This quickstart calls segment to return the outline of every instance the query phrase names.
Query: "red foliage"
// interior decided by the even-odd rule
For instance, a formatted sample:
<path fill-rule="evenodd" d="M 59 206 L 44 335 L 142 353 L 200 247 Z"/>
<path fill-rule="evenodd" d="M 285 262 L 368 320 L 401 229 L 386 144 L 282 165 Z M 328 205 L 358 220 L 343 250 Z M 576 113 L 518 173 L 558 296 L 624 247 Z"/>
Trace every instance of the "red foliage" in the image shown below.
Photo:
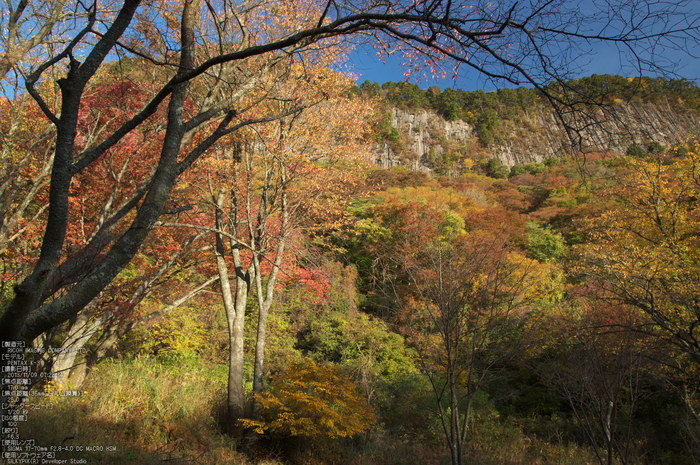
<path fill-rule="evenodd" d="M 286 274 L 280 281 L 285 286 L 295 286 L 302 287 L 305 291 L 305 302 L 310 305 L 321 305 L 325 303 L 328 297 L 328 293 L 330 288 L 330 282 L 327 275 L 327 270 L 320 268 L 305 268 L 295 267 Z"/>

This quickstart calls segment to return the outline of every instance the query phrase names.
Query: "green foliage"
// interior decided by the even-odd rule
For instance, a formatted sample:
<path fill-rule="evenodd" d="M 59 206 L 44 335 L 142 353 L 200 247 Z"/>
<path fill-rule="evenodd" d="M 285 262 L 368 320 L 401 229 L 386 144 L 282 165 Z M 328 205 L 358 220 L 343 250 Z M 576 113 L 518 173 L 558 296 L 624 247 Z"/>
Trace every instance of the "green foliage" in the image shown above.
<path fill-rule="evenodd" d="M 385 388 L 391 385 L 403 375 L 416 373 L 414 352 L 407 347 L 402 336 L 391 331 L 386 323 L 357 311 L 358 299 L 355 283 L 357 279 L 357 272 L 352 268 L 344 268 L 338 263 L 327 266 L 334 271 L 326 300 L 323 306 L 304 316 L 299 315 L 294 318 L 302 325 L 297 327 L 297 343 L 294 350 L 299 351 L 306 357 L 321 363 L 333 363 L 345 368 L 355 378 L 362 389 L 368 396 L 381 402 L 386 395 Z"/>
<path fill-rule="evenodd" d="M 551 157 L 547 157 L 544 161 L 544 165 L 547 167 L 551 167 L 556 166 L 560 164 L 560 160 L 558 158 L 549 156 Z"/>
<path fill-rule="evenodd" d="M 626 154 L 629 157 L 641 159 L 646 158 L 648 154 L 646 150 L 640 146 L 636 144 L 633 144 L 628 147 Z"/>
<path fill-rule="evenodd" d="M 391 114 L 387 111 L 382 111 L 377 120 L 375 131 L 377 142 L 400 143 L 400 138 L 398 130 L 392 124 Z"/>
<path fill-rule="evenodd" d="M 507 178 L 510 173 L 510 169 L 506 165 L 502 165 L 497 158 L 490 158 L 487 164 L 487 172 L 490 177 L 498 179 L 503 179 Z"/>
<path fill-rule="evenodd" d="M 433 110 L 449 121 L 461 119 L 475 125 L 482 143 L 487 146 L 498 139 L 498 127 L 501 120 L 517 120 L 525 111 L 540 106 L 543 101 L 541 94 L 535 89 L 522 87 L 514 89 L 504 88 L 496 92 L 470 91 L 448 88 L 443 91 L 436 87 L 423 91 L 416 84 L 387 82 L 382 85 L 386 101 L 395 106 L 402 108 Z M 697 84 L 686 79 L 673 79 L 641 77 L 628 78 L 610 75 L 595 75 L 578 79 L 574 79 L 563 83 L 553 82 L 547 86 L 548 92 L 565 96 L 575 101 L 614 104 L 626 101 L 666 102 L 683 110 L 700 111 L 700 89 Z M 359 88 L 364 95 L 378 95 L 378 84 L 366 82 Z"/>
<path fill-rule="evenodd" d="M 438 155 L 435 150 L 431 147 L 428 157 L 428 165 L 435 174 L 439 176 L 451 176 L 461 174 L 464 165 L 463 155 L 457 152 L 443 152 L 442 154 Z"/>
<path fill-rule="evenodd" d="M 551 161 L 548 166 L 547 161 L 543 163 L 531 162 L 523 165 L 519 164 L 512 167 L 510 171 L 510 177 L 516 176 L 522 174 L 527 173 L 535 175 L 544 171 L 549 167 L 553 165 Z M 547 160 L 557 160 L 550 157 Z"/>
<path fill-rule="evenodd" d="M 496 138 L 497 133 L 500 126 L 500 119 L 495 109 L 491 108 L 488 108 L 482 112 L 476 123 L 477 131 L 479 138 L 483 145 L 487 147 L 491 145 Z"/>
<path fill-rule="evenodd" d="M 392 82 L 387 82 L 382 85 L 382 89 L 386 92 L 385 97 L 387 101 L 400 108 L 409 108 L 414 109 L 427 108 L 429 104 L 424 91 L 417 85 L 405 82 L 396 83 Z"/>
<path fill-rule="evenodd" d="M 527 172 L 526 168 L 522 165 L 518 164 L 513 166 L 510 171 L 510 177 L 517 176 L 523 174 Z"/>
<path fill-rule="evenodd" d="M 477 463 L 485 465 L 498 465 L 506 463 L 526 463 L 530 461 L 528 455 L 528 443 L 520 428 L 507 419 L 502 419 L 491 403 L 480 407 L 480 412 L 475 420 L 473 428 L 474 431 L 467 446 L 467 463 Z"/>
<path fill-rule="evenodd" d="M 364 98 L 369 98 L 378 97 L 382 91 L 378 82 L 371 83 L 369 80 L 365 80 L 359 87 L 360 94 Z"/>
<path fill-rule="evenodd" d="M 339 363 L 343 360 L 344 350 L 348 344 L 350 325 L 347 316 L 339 313 L 331 313 L 322 316 L 312 322 L 299 342 L 298 346 L 301 350 L 309 355 L 313 355 L 317 359 L 335 363 Z"/>
<path fill-rule="evenodd" d="M 542 262 L 552 262 L 557 260 L 563 255 L 565 248 L 565 244 L 563 236 L 559 233 L 553 232 L 550 226 L 542 226 L 535 222 L 529 221 L 526 226 L 527 228 L 527 247 L 529 256 Z"/>
<path fill-rule="evenodd" d="M 655 141 L 653 141 L 648 144 L 646 149 L 649 154 L 652 155 L 658 155 L 663 153 L 666 151 L 666 147 L 659 143 Z"/>
<path fill-rule="evenodd" d="M 673 79 L 642 77 L 627 78 L 613 75 L 597 75 L 569 81 L 562 86 L 551 84 L 550 89 L 560 88 L 563 93 L 565 88 L 570 92 L 576 92 L 589 101 L 604 103 L 613 103 L 617 100 L 655 102 L 666 101 L 684 109 L 697 110 L 700 97 L 700 89 L 697 84 L 686 79 Z"/>
<path fill-rule="evenodd" d="M 311 323 L 309 330 L 300 342 L 300 346 L 308 356 L 321 361 L 330 361 L 346 367 L 366 381 L 382 379 L 389 382 L 402 374 L 416 373 L 414 352 L 407 348 L 402 337 L 390 331 L 385 323 L 360 313 L 349 315 L 335 312 L 324 315 Z"/>
<path fill-rule="evenodd" d="M 625 157 L 619 156 L 615 156 L 606 158 L 601 161 L 601 164 L 609 168 L 616 169 L 624 166 L 628 163 Z"/>
<path fill-rule="evenodd" d="M 453 121 L 462 118 L 463 111 L 458 99 L 458 94 L 452 89 L 448 88 L 440 95 L 437 102 L 438 106 L 437 111 L 448 121 Z"/>
<path fill-rule="evenodd" d="M 272 311 L 268 316 L 266 345 L 265 356 L 265 374 L 277 372 L 287 366 L 287 360 L 291 357 L 298 357 L 300 353 L 297 347 L 298 340 L 297 331 L 298 327 L 288 313 L 284 311 Z M 299 289 L 297 305 L 313 305 L 304 298 L 307 294 L 303 289 Z M 254 350 L 255 337 L 251 333 L 250 340 L 250 351 Z M 251 321 L 251 330 L 257 329 L 257 321 Z"/>
<path fill-rule="evenodd" d="M 0 291 L 0 316 L 4 313 L 8 306 L 15 297 L 15 291 L 14 291 L 16 283 L 12 280 L 8 280 L 4 283 L 6 284 Z"/>
<path fill-rule="evenodd" d="M 679 145 L 677 146 L 672 148 L 671 151 L 675 158 L 683 158 L 689 155 L 690 151 L 688 147 L 684 145 Z"/>
<path fill-rule="evenodd" d="M 486 147 L 490 146 L 494 140 L 494 135 L 492 129 L 486 126 L 479 126 L 478 130 L 479 138 L 483 145 Z"/>
<path fill-rule="evenodd" d="M 465 220 L 457 214 L 449 210 L 443 211 L 444 219 L 439 226 L 440 238 L 441 241 L 449 241 L 465 233 L 465 226 L 466 228 Z"/>

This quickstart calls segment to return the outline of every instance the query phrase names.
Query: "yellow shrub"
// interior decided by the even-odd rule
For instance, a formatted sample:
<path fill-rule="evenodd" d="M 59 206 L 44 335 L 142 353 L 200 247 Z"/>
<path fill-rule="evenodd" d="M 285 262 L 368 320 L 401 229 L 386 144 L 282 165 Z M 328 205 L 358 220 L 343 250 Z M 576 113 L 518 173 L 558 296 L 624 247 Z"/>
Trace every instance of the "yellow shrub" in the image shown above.
<path fill-rule="evenodd" d="M 330 365 L 317 365 L 308 359 L 300 362 L 292 362 L 287 369 L 272 379 L 269 392 L 257 397 L 261 405 L 261 411 L 264 421 L 244 420 L 245 426 L 253 428 L 261 434 L 266 430 L 292 436 L 306 436 L 314 439 L 344 437 L 352 436 L 367 430 L 375 423 L 375 417 L 371 408 L 358 392 L 357 387 L 350 377 L 337 367 Z"/>

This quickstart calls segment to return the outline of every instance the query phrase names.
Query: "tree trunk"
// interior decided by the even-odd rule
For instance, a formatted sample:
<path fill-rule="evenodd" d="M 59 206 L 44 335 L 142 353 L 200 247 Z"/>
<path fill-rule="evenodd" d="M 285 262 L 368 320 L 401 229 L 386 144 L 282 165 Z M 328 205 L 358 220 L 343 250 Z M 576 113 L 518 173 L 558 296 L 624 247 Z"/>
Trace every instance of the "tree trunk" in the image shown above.
<path fill-rule="evenodd" d="M 264 296 L 263 293 L 262 276 L 260 268 L 260 261 L 259 256 L 255 256 L 253 262 L 256 268 L 256 286 L 258 298 L 259 310 L 259 316 L 255 355 L 254 376 L 254 383 L 253 390 L 256 395 L 261 395 L 263 391 L 264 373 L 264 357 L 266 338 L 266 329 L 268 316 L 274 297 L 274 288 L 276 281 L 282 262 L 286 244 L 286 237 L 289 220 L 287 206 L 286 192 L 283 192 L 281 204 L 282 222 L 279 240 L 277 247 L 275 260 L 272 269 L 268 278 Z M 260 420 L 260 403 L 254 398 L 253 405 L 252 418 L 255 420 Z M 283 184 L 286 180 L 283 173 Z"/>
<path fill-rule="evenodd" d="M 219 266 L 219 274 L 222 292 L 222 296 L 227 318 L 229 337 L 229 366 L 226 429 L 227 433 L 233 437 L 239 437 L 243 434 L 238 420 L 244 417 L 245 405 L 245 397 L 243 387 L 243 376 L 244 356 L 243 337 L 245 313 L 245 306 L 247 298 L 247 286 L 244 279 L 236 278 L 236 287 L 235 300 L 231 291 L 227 268 Z M 224 259 L 217 254 L 217 264 Z"/>
<path fill-rule="evenodd" d="M 612 428 L 612 416 L 614 407 L 614 403 L 611 399 L 608 404 L 607 411 L 605 417 L 603 428 L 605 437 L 605 441 L 607 450 L 607 465 L 612 465 L 613 461 L 614 453 L 613 447 Z"/>
<path fill-rule="evenodd" d="M 451 430 L 453 446 L 451 449 L 452 455 L 452 461 L 453 465 L 464 465 L 465 461 L 464 452 L 464 444 L 461 426 L 461 419 L 459 411 L 459 388 L 457 382 L 456 363 L 451 362 L 450 379 L 451 418 Z"/>
<path fill-rule="evenodd" d="M 226 432 L 233 437 L 242 437 L 244 432 L 240 421 L 245 415 L 246 398 L 244 388 L 244 335 L 246 306 L 252 278 L 256 276 L 252 262 L 247 269 L 243 268 L 239 250 L 236 243 L 232 240 L 231 244 L 236 272 L 235 296 L 231 289 L 228 269 L 225 259 L 225 253 L 223 236 L 224 224 L 224 214 L 223 205 L 227 190 L 223 187 L 213 199 L 216 207 L 216 239 L 215 254 L 221 287 L 222 297 L 226 313 L 229 333 L 229 369 Z M 235 235 L 235 223 L 231 230 Z"/>
<path fill-rule="evenodd" d="M 87 308 L 79 313 L 75 321 L 71 326 L 68 337 L 63 342 L 60 353 L 56 356 L 53 362 L 51 371 L 57 375 L 53 378 L 58 384 L 75 388 L 79 387 L 84 378 L 85 370 L 76 369 L 75 361 L 79 354 L 84 352 L 84 347 L 87 343 L 97 332 L 101 326 L 101 319 L 90 322 L 91 313 Z M 82 365 L 86 364 L 85 360 Z"/>
<path fill-rule="evenodd" d="M 170 304 L 129 323 L 117 322 L 111 319 L 112 312 L 105 314 L 90 321 L 92 315 L 88 308 L 82 311 L 71 326 L 68 336 L 61 345 L 61 351 L 54 360 L 51 372 L 64 374 L 58 378 L 61 383 L 70 385 L 75 389 L 79 388 L 92 368 L 107 355 L 120 339 L 133 330 L 163 317 L 173 310 L 188 302 L 208 286 L 220 278 L 213 277 L 208 279 Z M 81 362 L 76 365 L 75 361 L 80 353 L 87 353 L 83 349 L 92 338 L 101 331 L 103 332 L 96 342 L 95 349 Z M 116 309 L 117 313 L 121 308 Z"/>

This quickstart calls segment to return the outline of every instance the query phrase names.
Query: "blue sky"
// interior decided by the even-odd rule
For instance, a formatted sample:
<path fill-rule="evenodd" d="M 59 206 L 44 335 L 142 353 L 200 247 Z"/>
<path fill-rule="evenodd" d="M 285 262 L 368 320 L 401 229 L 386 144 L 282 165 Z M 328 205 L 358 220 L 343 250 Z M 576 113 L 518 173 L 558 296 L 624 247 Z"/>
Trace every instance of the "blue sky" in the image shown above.
<path fill-rule="evenodd" d="M 402 60 L 397 57 L 390 57 L 383 61 L 376 56 L 375 52 L 359 49 L 350 54 L 351 71 L 359 76 L 357 81 L 358 85 L 366 81 L 383 83 L 389 81 L 398 82 L 407 80 L 404 75 L 405 69 L 402 65 Z M 466 76 L 459 76 L 456 81 L 449 77 L 442 79 L 438 79 L 422 76 L 412 76 L 410 82 L 417 84 L 422 88 L 427 88 L 436 85 L 444 89 L 450 87 L 471 91 L 480 89 L 493 90 L 494 86 L 476 73 L 471 73 Z M 420 83 L 416 80 L 420 77 Z"/>
<path fill-rule="evenodd" d="M 367 49 L 359 48 L 350 54 L 350 71 L 359 75 L 358 85 L 366 80 L 382 83 L 389 81 L 399 82 L 405 80 L 401 59 L 397 57 L 390 57 L 384 62 L 377 57 L 375 51 L 368 47 Z M 597 53 L 582 58 L 581 64 L 582 70 L 576 77 L 589 76 L 593 74 L 608 74 L 630 76 L 639 75 L 630 69 L 621 68 L 621 60 L 620 53 L 616 50 L 599 47 Z M 462 75 L 455 81 L 449 77 L 441 80 L 422 78 L 420 83 L 412 77 L 411 82 L 423 88 L 427 88 L 433 85 L 437 85 L 443 89 L 450 87 L 471 91 L 482 89 L 488 91 L 497 89 L 495 85 L 473 70 L 468 74 Z M 681 52 L 674 51 L 666 53 L 664 57 L 679 64 L 676 70 L 676 77 L 683 77 L 700 84 L 700 58 L 695 58 Z M 693 54 L 700 57 L 700 49 Z"/>

